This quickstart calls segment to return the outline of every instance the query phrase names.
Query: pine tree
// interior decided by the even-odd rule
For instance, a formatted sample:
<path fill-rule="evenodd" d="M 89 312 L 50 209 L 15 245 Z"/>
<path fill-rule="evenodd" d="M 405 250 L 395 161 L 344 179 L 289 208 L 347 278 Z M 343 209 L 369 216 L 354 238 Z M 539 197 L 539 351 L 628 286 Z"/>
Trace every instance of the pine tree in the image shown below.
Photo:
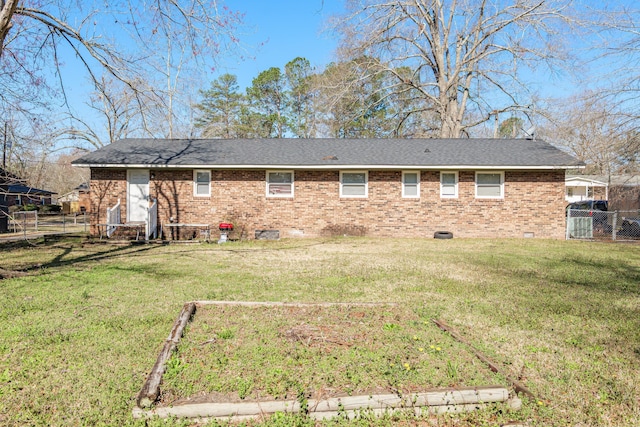
<path fill-rule="evenodd" d="M 238 91 L 237 76 L 230 74 L 223 74 L 211 83 L 210 89 L 200 92 L 203 98 L 201 103 L 195 105 L 195 108 L 200 111 L 200 115 L 196 118 L 195 126 L 202 129 L 201 136 L 211 138 L 236 138 L 241 136 L 239 128 L 241 121 L 241 117 L 242 110 L 246 103 L 245 96 Z"/>

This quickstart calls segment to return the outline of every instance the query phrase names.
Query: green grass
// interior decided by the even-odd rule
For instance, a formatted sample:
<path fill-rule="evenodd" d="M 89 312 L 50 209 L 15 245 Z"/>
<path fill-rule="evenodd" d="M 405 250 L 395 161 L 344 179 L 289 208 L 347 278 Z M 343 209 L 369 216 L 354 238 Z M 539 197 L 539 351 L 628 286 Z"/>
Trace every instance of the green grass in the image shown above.
<path fill-rule="evenodd" d="M 226 396 L 224 401 L 296 399 L 300 396 L 316 399 L 345 395 L 366 395 L 396 392 L 407 394 L 437 387 L 478 386 L 505 384 L 504 378 L 481 366 L 465 346 L 446 336 L 429 319 L 421 318 L 404 306 L 379 305 L 371 308 L 358 305 L 322 307 L 318 306 L 292 307 L 248 307 L 207 305 L 199 308 L 174 357 L 170 360 L 163 387 L 163 405 L 171 405 L 181 398 L 211 394 L 214 401 L 221 401 L 220 393 Z"/>
<path fill-rule="evenodd" d="M 541 401 L 527 402 L 519 412 L 487 411 L 437 419 L 438 425 L 499 425 L 513 419 L 531 425 L 578 425 L 633 426 L 640 417 L 640 384 L 640 247 L 636 245 L 536 240 L 422 240 L 346 238 L 342 239 L 159 246 L 155 245 L 110 246 L 60 242 L 47 245 L 0 245 L 0 327 L 0 426 L 73 425 L 155 425 L 131 418 L 134 400 L 184 302 L 194 300 L 322 302 L 396 302 L 419 319 L 442 318 L 503 367 L 506 374 L 518 377 Z M 217 345 L 237 346 L 248 354 L 229 353 L 228 363 L 244 363 L 243 367 L 259 366 L 262 361 L 249 347 L 236 345 L 251 336 L 242 325 L 213 325 L 217 316 L 204 313 L 190 326 L 182 352 L 170 362 L 166 385 L 167 397 L 204 390 L 229 392 L 251 398 L 271 387 L 271 395 L 283 396 L 292 390 L 322 387 L 323 379 L 309 371 L 274 367 L 274 372 L 248 376 L 223 375 L 211 382 L 204 380 L 217 363 L 211 361 L 196 370 L 187 355 L 211 347 L 199 344 L 215 336 Z M 491 379 L 479 362 L 449 353 L 432 373 L 416 369 L 411 375 L 423 375 L 444 386 L 449 380 L 461 384 Z M 448 336 L 434 328 L 416 329 L 394 328 L 412 323 L 380 319 L 378 334 L 392 334 L 399 342 L 420 332 L 424 341 L 455 346 Z M 325 425 L 429 425 L 427 420 L 404 419 L 400 414 L 374 421 L 363 416 L 361 421 L 334 420 Z M 329 365 L 318 371 L 335 373 L 331 380 L 342 387 L 354 383 L 353 393 L 374 386 L 368 375 L 348 379 L 340 365 Z M 282 415 L 263 422 L 264 426 L 315 425 L 303 417 Z M 383 351 L 376 347 L 364 356 L 373 361 Z M 291 329 L 270 325 L 264 333 Z M 425 379 L 416 377 L 409 384 L 417 387 Z M 304 357 L 315 357 L 313 346 Z M 286 388 L 278 378 L 290 378 Z M 181 425 L 178 420 L 157 425 Z"/>

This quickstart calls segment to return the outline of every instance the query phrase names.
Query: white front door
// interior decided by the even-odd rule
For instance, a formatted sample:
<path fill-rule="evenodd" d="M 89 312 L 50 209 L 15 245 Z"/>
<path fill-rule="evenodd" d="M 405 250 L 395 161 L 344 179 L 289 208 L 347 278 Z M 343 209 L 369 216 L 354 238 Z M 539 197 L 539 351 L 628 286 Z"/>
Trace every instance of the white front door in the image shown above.
<path fill-rule="evenodd" d="M 128 171 L 128 180 L 127 191 L 128 195 L 127 204 L 127 222 L 143 222 L 146 220 L 149 198 L 149 170 L 144 169 L 144 170 L 133 169 Z"/>

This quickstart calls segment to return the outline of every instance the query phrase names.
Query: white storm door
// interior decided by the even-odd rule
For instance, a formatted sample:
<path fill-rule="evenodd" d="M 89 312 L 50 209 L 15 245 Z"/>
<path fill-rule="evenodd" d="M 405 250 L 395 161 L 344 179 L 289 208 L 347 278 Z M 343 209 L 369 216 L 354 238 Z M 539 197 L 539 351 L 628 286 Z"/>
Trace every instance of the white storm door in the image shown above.
<path fill-rule="evenodd" d="M 149 198 L 149 170 L 144 169 L 144 170 L 133 169 L 128 171 L 127 200 L 127 222 L 142 222 L 146 221 Z"/>

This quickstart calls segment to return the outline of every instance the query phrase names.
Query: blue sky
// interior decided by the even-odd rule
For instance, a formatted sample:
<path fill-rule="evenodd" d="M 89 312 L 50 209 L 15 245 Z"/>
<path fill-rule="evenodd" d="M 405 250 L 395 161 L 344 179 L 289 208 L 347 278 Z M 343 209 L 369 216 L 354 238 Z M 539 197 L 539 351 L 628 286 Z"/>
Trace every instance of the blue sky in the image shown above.
<path fill-rule="evenodd" d="M 277 67 L 284 69 L 285 64 L 299 56 L 307 58 L 313 67 L 321 69 L 333 60 L 333 52 L 336 46 L 336 40 L 331 38 L 329 33 L 321 33 L 328 17 L 342 11 L 343 0 L 299 0 L 295 1 L 237 0 L 227 0 L 226 4 L 233 10 L 245 13 L 244 20 L 247 34 L 240 34 L 239 37 L 243 45 L 249 46 L 246 59 L 242 61 L 237 58 L 228 58 L 221 63 L 214 78 L 226 72 L 237 76 L 240 87 L 244 88 L 251 85 L 251 81 L 261 72 L 271 67 Z"/>
<path fill-rule="evenodd" d="M 284 70 L 285 64 L 299 56 L 307 58 L 313 67 L 321 70 L 333 60 L 333 54 L 338 41 L 322 31 L 328 18 L 334 14 L 342 12 L 344 0 L 300 0 L 296 1 L 274 0 L 226 0 L 222 4 L 228 6 L 230 10 L 244 14 L 243 22 L 237 35 L 243 50 L 238 54 L 228 54 L 219 58 L 213 72 L 206 72 L 203 80 L 195 90 L 209 88 L 211 81 L 225 73 L 236 74 L 242 93 L 259 73 L 271 67 L 278 67 Z M 67 96 L 75 113 L 93 125 L 101 133 L 103 125 L 96 116 L 96 112 L 87 107 L 93 88 L 90 84 L 84 68 L 71 50 L 63 48 L 65 54 L 63 78 Z M 63 108 L 62 99 L 59 106 Z"/>
<path fill-rule="evenodd" d="M 228 55 L 219 59 L 213 72 L 207 71 L 194 89 L 208 89 L 212 80 L 224 73 L 230 73 L 238 76 L 238 83 L 242 91 L 251 84 L 252 80 L 261 72 L 271 67 L 283 68 L 290 61 L 299 56 L 307 58 L 313 67 L 320 71 L 332 61 L 337 42 L 329 32 L 323 32 L 329 17 L 335 14 L 343 12 L 344 0 L 224 0 L 223 4 L 233 10 L 244 14 L 243 23 L 237 35 L 245 49 L 242 53 L 243 59 L 236 55 Z M 67 87 L 69 97 L 77 113 L 89 121 L 93 121 L 94 112 L 86 107 L 92 89 L 85 75 L 79 75 L 84 71 L 79 61 L 73 59 L 73 53 L 70 54 L 64 79 L 70 83 Z M 566 95 L 576 90 L 576 84 L 570 72 L 560 72 L 555 75 L 549 74 L 543 69 L 527 75 L 531 89 L 547 96 L 559 96 Z M 588 75 L 588 70 L 578 70 L 581 76 Z M 95 121 L 97 128 L 104 125 Z M 590 66 L 595 69 L 598 63 L 594 63 Z M 624 3 L 631 0 L 615 0 Z M 612 67 L 611 63 L 607 61 L 607 66 Z"/>

